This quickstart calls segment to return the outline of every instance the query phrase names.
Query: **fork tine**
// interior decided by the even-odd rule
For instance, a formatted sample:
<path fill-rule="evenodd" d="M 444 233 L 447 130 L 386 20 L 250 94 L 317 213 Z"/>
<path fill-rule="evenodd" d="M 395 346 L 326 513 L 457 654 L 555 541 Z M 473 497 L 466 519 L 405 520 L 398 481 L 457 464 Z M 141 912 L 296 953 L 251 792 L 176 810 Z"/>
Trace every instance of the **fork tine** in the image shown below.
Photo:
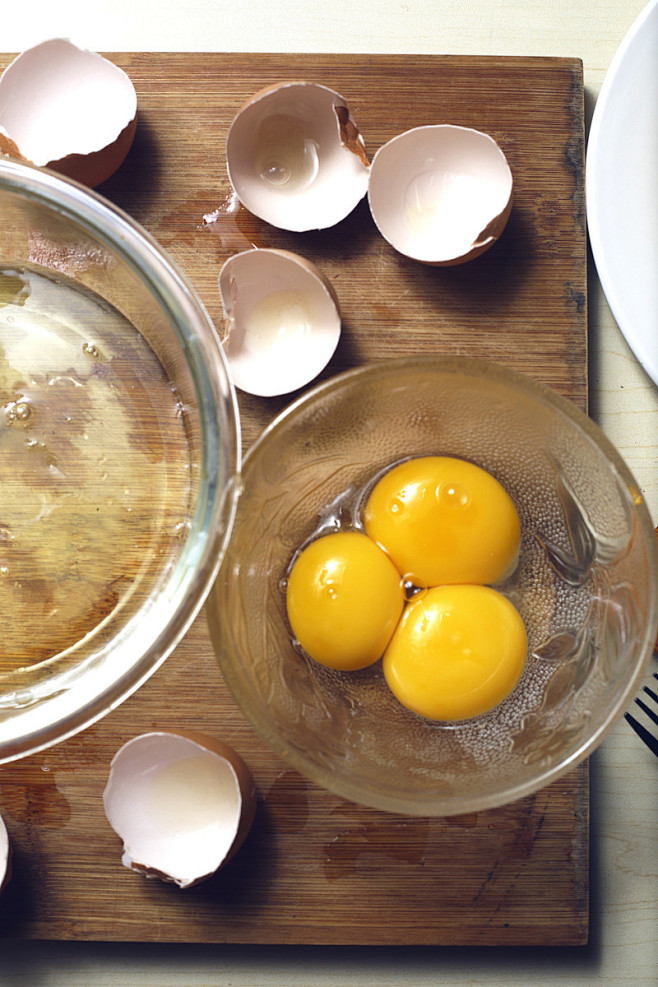
<path fill-rule="evenodd" d="M 658 738 L 655 737 L 630 714 L 626 713 L 625 718 L 629 724 L 637 734 L 657 757 L 658 755 Z"/>
<path fill-rule="evenodd" d="M 658 701 L 658 695 L 651 689 L 647 686 L 644 686 L 644 691 L 651 696 L 654 700 Z M 654 678 L 658 678 L 658 673 L 654 673 Z"/>
<path fill-rule="evenodd" d="M 635 698 L 635 702 L 651 720 L 654 724 L 658 725 L 658 714 L 639 698 Z"/>
<path fill-rule="evenodd" d="M 636 733 L 656 756 L 658 756 L 658 737 L 655 736 L 628 712 L 624 715 L 626 720 Z M 639 698 L 635 698 L 635 702 L 649 718 L 654 723 L 658 726 L 658 714 Z M 645 685 L 642 690 L 658 704 L 658 694 Z M 652 676 L 658 680 L 658 673 L 654 673 Z"/>

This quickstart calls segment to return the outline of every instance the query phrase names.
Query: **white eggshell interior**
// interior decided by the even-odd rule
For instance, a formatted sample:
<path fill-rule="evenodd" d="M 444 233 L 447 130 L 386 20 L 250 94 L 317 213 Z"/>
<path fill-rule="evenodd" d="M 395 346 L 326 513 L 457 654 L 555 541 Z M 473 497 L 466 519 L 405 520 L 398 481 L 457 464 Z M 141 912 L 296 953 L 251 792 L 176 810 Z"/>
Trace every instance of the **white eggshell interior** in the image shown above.
<path fill-rule="evenodd" d="M 4 821 L 0 815 L 0 891 L 3 888 L 7 875 L 9 855 L 9 840 L 7 830 Z"/>
<path fill-rule="evenodd" d="M 221 268 L 219 286 L 226 319 L 227 334 L 223 346 L 235 385 L 243 391 L 260 396 L 272 396 L 288 393 L 305 385 L 322 371 L 333 355 L 340 337 L 341 323 L 337 304 L 328 284 L 316 267 L 303 258 L 285 251 L 252 249 L 232 256 Z"/>
<path fill-rule="evenodd" d="M 363 145 L 359 138 L 360 153 L 356 153 L 342 137 L 335 107 L 347 108 L 342 96 L 325 87 L 308 83 L 290 83 L 254 97 L 236 116 L 229 130 L 226 147 L 228 173 L 231 183 L 243 205 L 255 215 L 276 227 L 297 232 L 331 227 L 346 217 L 366 195 L 369 173 Z"/>
<path fill-rule="evenodd" d="M 467 254 L 476 246 L 481 247 L 496 239 L 496 234 L 488 229 L 494 220 L 506 210 L 512 191 L 512 174 L 504 154 L 490 135 L 469 128 L 447 125 L 436 125 L 416 128 L 399 135 L 378 150 L 373 158 L 368 195 L 372 215 L 382 235 L 400 252 L 415 259 L 431 263 L 447 262 Z"/>
<path fill-rule="evenodd" d="M 124 842 L 123 863 L 128 867 L 139 865 L 134 869 L 154 871 L 184 888 L 217 870 L 233 844 L 238 830 L 242 801 L 237 773 L 227 759 L 184 736 L 164 733 L 144 734 L 125 744 L 115 756 L 104 795 L 105 809 L 109 822 Z"/>
<path fill-rule="evenodd" d="M 100 150 L 111 144 L 136 115 L 137 99 L 133 84 L 124 71 L 98 54 L 82 49 L 65 39 L 53 39 L 26 50 L 9 65 L 0 79 L 0 128 L 15 143 L 23 157 L 40 167 L 74 154 L 86 154 Z"/>

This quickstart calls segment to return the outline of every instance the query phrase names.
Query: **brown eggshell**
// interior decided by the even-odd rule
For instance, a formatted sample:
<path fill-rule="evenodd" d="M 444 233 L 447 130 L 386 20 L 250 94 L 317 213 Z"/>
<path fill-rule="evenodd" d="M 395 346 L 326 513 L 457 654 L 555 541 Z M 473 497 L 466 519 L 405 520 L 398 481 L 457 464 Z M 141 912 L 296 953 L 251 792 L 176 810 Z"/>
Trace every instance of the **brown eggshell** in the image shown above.
<path fill-rule="evenodd" d="M 418 127 L 398 135 L 378 149 L 372 161 L 368 197 L 372 216 L 382 236 L 399 252 L 415 260 L 434 266 L 451 266 L 475 259 L 491 247 L 501 235 L 511 212 L 513 179 L 511 170 L 502 150 L 491 136 L 471 128 L 443 124 Z"/>
<path fill-rule="evenodd" d="M 143 875 L 173 883 L 185 889 L 208 878 L 233 858 L 245 840 L 255 816 L 257 795 L 251 771 L 234 749 L 215 738 L 193 731 L 155 731 L 133 737 L 114 756 L 103 797 L 106 815 L 111 826 L 124 842 L 123 865 Z M 228 826 L 218 803 L 218 786 L 221 790 L 222 810 L 237 796 Z M 192 759 L 205 766 L 202 774 L 191 763 Z"/>
<path fill-rule="evenodd" d="M 95 188 L 104 182 L 116 172 L 125 159 L 132 145 L 136 131 L 137 121 L 135 116 L 121 132 L 113 143 L 102 149 L 88 154 L 70 154 L 61 159 L 47 163 L 49 168 L 90 188 Z"/>
<path fill-rule="evenodd" d="M 222 865 L 226 864 L 232 859 L 242 846 L 250 830 L 254 820 L 257 806 L 257 792 L 253 776 L 247 764 L 238 752 L 233 748 L 216 738 L 200 732 L 184 730 L 178 730 L 178 734 L 215 753 L 219 756 L 230 762 L 236 774 L 241 795 L 243 807 L 237 832 L 232 845 Z"/>
<path fill-rule="evenodd" d="M 341 318 L 337 297 L 332 285 L 315 264 L 298 254 L 280 249 L 254 248 L 230 256 L 219 271 L 219 286 L 227 329 L 223 345 L 234 383 L 240 390 L 263 397 L 285 394 L 305 386 L 324 369 L 336 350 L 341 332 Z"/>
<path fill-rule="evenodd" d="M 1 894 L 10 879 L 11 873 L 11 849 L 7 830 L 4 821 L 0 815 L 0 892 Z"/>
<path fill-rule="evenodd" d="M 17 158 L 23 158 L 15 142 L 6 134 L 4 134 L 0 129 L 0 153 Z"/>
<path fill-rule="evenodd" d="M 250 97 L 236 114 L 227 134 L 226 145 L 227 169 L 232 186 L 245 208 L 273 226 L 296 232 L 323 229 L 334 226 L 348 216 L 367 193 L 369 164 L 363 140 L 342 96 L 326 86 L 302 81 L 290 81 L 265 87 Z"/>
<path fill-rule="evenodd" d="M 130 150 L 136 130 L 137 98 L 133 84 L 123 70 L 100 55 L 78 47 L 66 39 L 52 39 L 26 50 L 7 67 L 0 78 L 0 151 L 42 167 L 47 167 L 91 187 L 101 184 L 117 170 Z"/>

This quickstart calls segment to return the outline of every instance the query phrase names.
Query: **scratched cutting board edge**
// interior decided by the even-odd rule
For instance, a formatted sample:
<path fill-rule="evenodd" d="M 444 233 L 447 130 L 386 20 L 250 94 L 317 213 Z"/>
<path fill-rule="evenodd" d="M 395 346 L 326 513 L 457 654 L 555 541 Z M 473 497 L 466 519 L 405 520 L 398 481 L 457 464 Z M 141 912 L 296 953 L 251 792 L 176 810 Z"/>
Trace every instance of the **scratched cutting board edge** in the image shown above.
<path fill-rule="evenodd" d="M 585 408 L 587 400 L 586 266 L 582 65 L 578 59 L 430 56 L 131 53 L 108 55 L 129 72 L 139 95 L 139 121 L 135 144 L 122 169 L 99 190 L 144 225 L 164 246 L 197 289 L 216 324 L 222 327 L 216 275 L 226 257 L 247 245 L 287 247 L 313 259 L 335 285 L 344 319 L 341 343 L 324 377 L 356 364 L 414 352 L 459 353 L 496 360 L 538 378 Z M 46 939 L 310 944 L 579 945 L 588 937 L 588 769 L 584 763 L 548 788 L 509 806 L 449 819 L 412 819 L 356 806 L 315 787 L 280 762 L 254 733 L 225 687 L 213 657 L 203 614 L 165 664 L 140 691 L 102 722 L 56 748 L 0 768 L 0 806 L 14 849 L 13 876 L 0 901 L 0 936 Z M 371 155 L 381 144 L 406 128 L 432 122 L 462 123 L 492 133 L 510 160 L 515 182 L 514 208 L 504 235 L 493 249 L 470 265 L 444 270 L 421 267 L 398 256 L 377 234 L 365 203 L 333 231 L 296 235 L 277 232 L 244 212 L 222 224 L 202 220 L 227 201 L 229 190 L 223 154 L 226 129 L 243 99 L 272 81 L 298 78 L 320 81 L 345 95 Z M 112 754 L 131 736 L 150 729 L 192 727 L 221 737 L 239 749 L 254 771 L 259 797 L 255 825 L 240 855 L 207 883 L 185 891 L 141 877 L 120 866 L 121 846 L 103 814 L 102 795 Z M 269 401 L 238 395 L 246 446 L 293 396 Z M 0 69 L 12 59 L 0 55 Z"/>

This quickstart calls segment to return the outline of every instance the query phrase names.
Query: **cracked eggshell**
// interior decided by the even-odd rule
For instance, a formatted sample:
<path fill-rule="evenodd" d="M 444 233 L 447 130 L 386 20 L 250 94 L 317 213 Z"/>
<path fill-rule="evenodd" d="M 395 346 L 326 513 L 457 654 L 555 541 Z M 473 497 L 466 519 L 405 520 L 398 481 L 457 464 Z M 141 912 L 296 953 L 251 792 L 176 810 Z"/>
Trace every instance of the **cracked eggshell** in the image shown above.
<path fill-rule="evenodd" d="M 230 747 L 215 739 L 196 733 L 151 732 L 137 736 L 123 745 L 113 758 L 103 798 L 107 819 L 124 844 L 122 864 L 148 877 L 155 877 L 183 888 L 191 886 L 209 877 L 233 857 L 244 841 L 254 819 L 257 797 L 251 773 L 242 758 Z"/>
<path fill-rule="evenodd" d="M 434 125 L 415 128 L 399 135 L 380 148 L 373 157 L 368 195 L 372 216 L 381 234 L 398 252 L 421 262 L 442 266 L 459 264 L 477 257 L 495 243 L 505 227 L 511 210 L 513 178 L 506 157 L 492 137 L 477 130 L 453 125 Z"/>
<path fill-rule="evenodd" d="M 0 815 L 0 894 L 8 882 L 11 874 L 11 859 L 9 839 L 7 830 L 4 821 Z"/>
<path fill-rule="evenodd" d="M 341 95 L 322 85 L 305 82 L 289 82 L 264 88 L 248 100 L 235 117 L 229 129 L 226 142 L 227 167 L 230 181 L 243 206 L 255 215 L 276 227 L 296 232 L 332 227 L 349 215 L 368 191 L 369 165 L 363 140 Z"/>
<path fill-rule="evenodd" d="M 52 39 L 26 50 L 7 67 L 0 78 L 0 151 L 30 162 L 40 167 L 47 167 L 91 187 L 99 185 L 113 174 L 125 158 L 132 144 L 136 128 L 137 98 L 133 83 L 122 69 L 100 55 L 78 47 L 67 39 Z"/>
<path fill-rule="evenodd" d="M 254 248 L 234 255 L 225 262 L 219 274 L 219 288 L 226 321 L 226 334 L 223 345 L 233 380 L 236 386 L 245 392 L 263 397 L 285 394 L 304 386 L 321 372 L 332 357 L 340 338 L 341 322 L 337 299 L 330 283 L 312 262 L 294 253 L 282 250 Z"/>

